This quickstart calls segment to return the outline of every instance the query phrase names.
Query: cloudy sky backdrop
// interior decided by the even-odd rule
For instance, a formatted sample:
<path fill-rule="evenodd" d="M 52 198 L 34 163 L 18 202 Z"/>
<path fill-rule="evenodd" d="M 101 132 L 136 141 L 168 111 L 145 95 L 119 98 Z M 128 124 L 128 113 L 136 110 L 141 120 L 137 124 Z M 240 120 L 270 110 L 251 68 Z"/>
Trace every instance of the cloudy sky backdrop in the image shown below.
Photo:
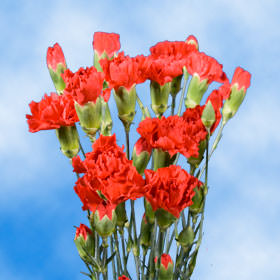
<path fill-rule="evenodd" d="M 73 226 L 85 221 L 80 202 L 73 190 L 75 178 L 68 160 L 60 153 L 54 131 L 45 131 L 34 134 L 29 133 L 25 118 L 31 100 L 40 101 L 43 95 L 54 90 L 46 65 L 45 58 L 47 47 L 57 42 L 63 47 L 69 69 L 75 71 L 81 66 L 90 66 L 93 60 L 92 37 L 95 31 L 115 32 L 120 34 L 122 50 L 131 55 L 148 54 L 149 47 L 162 40 L 183 40 L 191 33 L 198 38 L 201 50 L 214 57 L 224 65 L 225 72 L 231 77 L 236 66 L 241 66 L 252 73 L 252 82 L 244 102 L 235 118 L 226 126 L 223 138 L 210 164 L 210 189 L 206 206 L 205 233 L 193 279 L 262 280 L 279 280 L 280 246 L 280 188 L 279 184 L 280 152 L 279 108 L 280 104 L 279 77 L 280 54 L 280 5 L 278 0 L 255 0 L 241 1 L 211 0 L 207 1 L 181 0 L 130 1 L 126 0 L 82 1 L 71 1 L 0 0 L 0 32 L 1 36 L 0 55 L 0 118 L 1 122 L 0 145 L 0 279 L 14 280 L 85 279 L 79 272 L 85 269 L 78 255 L 73 241 L 74 235 Z M 114 119 L 114 129 L 121 145 L 124 139 L 119 120 Z M 148 101 L 147 85 L 140 85 L 139 90 L 144 100 Z"/>

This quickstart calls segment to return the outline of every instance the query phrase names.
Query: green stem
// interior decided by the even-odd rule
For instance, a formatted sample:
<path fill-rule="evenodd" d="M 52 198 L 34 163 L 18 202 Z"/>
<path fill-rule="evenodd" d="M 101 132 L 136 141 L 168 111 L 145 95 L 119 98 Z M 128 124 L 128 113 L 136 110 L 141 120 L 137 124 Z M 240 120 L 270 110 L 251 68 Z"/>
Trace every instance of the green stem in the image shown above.
<path fill-rule="evenodd" d="M 184 212 L 184 209 L 181 213 L 182 223 L 182 227 L 185 228 L 186 226 L 186 220 Z"/>
<path fill-rule="evenodd" d="M 146 259 L 147 251 L 146 249 L 144 250 L 143 251 L 143 262 L 141 268 L 141 280 L 145 280 L 145 275 L 144 271 Z"/>
<path fill-rule="evenodd" d="M 175 109 L 176 95 L 175 97 L 173 96 L 172 97 L 171 113 L 172 117 L 174 114 Z"/>
<path fill-rule="evenodd" d="M 127 261 L 125 257 L 126 254 L 125 249 L 125 244 L 124 235 L 124 231 L 122 230 L 121 234 L 120 232 L 121 236 L 122 250 L 122 256 L 124 271 L 127 276 L 128 276 L 127 265 Z"/>
<path fill-rule="evenodd" d="M 150 114 L 147 107 L 145 108 L 143 104 L 138 95 L 136 95 L 136 99 L 139 106 L 141 110 L 143 115 L 146 117 L 150 117 Z"/>
<path fill-rule="evenodd" d="M 95 258 L 99 263 L 99 237 L 97 233 L 97 232 L 94 233 L 95 243 Z M 97 279 L 99 279 L 99 271 L 96 272 Z"/>
<path fill-rule="evenodd" d="M 79 146 L 82 153 L 84 157 L 85 159 L 86 157 L 84 150 L 80 141 L 80 138 L 79 140 Z"/>
<path fill-rule="evenodd" d="M 171 235 L 171 236 L 166 245 L 166 249 L 165 250 L 166 254 L 168 254 L 172 243 L 175 236 L 175 227 Z"/>
<path fill-rule="evenodd" d="M 116 272 L 115 263 L 115 258 L 113 258 L 112 261 L 112 267 L 113 279 L 116 280 L 117 280 Z M 114 249 L 113 238 L 111 235 L 110 240 L 111 254 L 115 253 L 114 252 Z"/>
<path fill-rule="evenodd" d="M 107 246 L 108 248 L 107 242 L 107 238 L 103 238 L 102 246 L 103 248 L 102 265 L 102 270 L 103 280 L 107 280 L 107 267 L 106 263 L 107 257 Z"/>
<path fill-rule="evenodd" d="M 158 237 L 158 243 L 156 257 L 157 257 L 156 270 L 156 275 L 155 279 L 158 279 L 158 275 L 160 267 L 161 261 L 161 256 L 163 252 L 164 238 L 164 230 L 163 232 L 160 228 L 159 230 Z"/>
<path fill-rule="evenodd" d="M 119 251 L 119 247 L 118 236 L 117 231 L 114 232 L 115 248 L 117 259 L 117 273 L 119 277 L 123 271 L 121 263 L 120 253 Z"/>
<path fill-rule="evenodd" d="M 155 248 L 155 243 L 157 227 L 157 222 L 155 218 L 154 228 L 153 229 L 151 240 L 151 247 L 149 259 L 148 280 L 153 280 L 154 278 L 154 266 Z"/>
<path fill-rule="evenodd" d="M 126 130 L 125 128 L 126 140 L 126 154 L 128 161 L 130 158 L 130 154 L 129 139 L 129 130 Z"/>

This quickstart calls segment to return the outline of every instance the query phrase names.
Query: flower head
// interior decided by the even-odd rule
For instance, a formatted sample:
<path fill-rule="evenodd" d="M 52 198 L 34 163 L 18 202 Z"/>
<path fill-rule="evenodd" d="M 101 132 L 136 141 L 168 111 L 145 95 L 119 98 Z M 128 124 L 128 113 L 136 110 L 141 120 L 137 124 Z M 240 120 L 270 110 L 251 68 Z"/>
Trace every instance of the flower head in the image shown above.
<path fill-rule="evenodd" d="M 243 87 L 245 92 L 246 91 L 250 85 L 251 74 L 247 71 L 241 68 L 242 67 L 237 67 L 235 70 L 232 80 L 231 85 L 232 88 L 235 85 L 237 85 L 237 89 L 240 90 L 241 90 Z"/>
<path fill-rule="evenodd" d="M 120 48 L 120 35 L 115 33 L 97 32 L 95 32 L 93 38 L 93 47 L 94 49 L 98 54 L 100 56 L 105 52 L 109 58 L 113 56 L 115 52 L 117 52 Z"/>
<path fill-rule="evenodd" d="M 87 225 L 81 224 L 80 225 L 80 226 L 76 228 L 76 232 L 74 240 L 76 240 L 79 236 L 84 237 L 82 238 L 86 241 L 88 237 L 88 235 L 91 235 L 92 233 L 91 229 L 86 226 Z"/>
<path fill-rule="evenodd" d="M 66 64 L 64 55 L 62 50 L 59 44 L 57 43 L 55 43 L 53 47 L 49 47 L 47 51 L 47 66 L 55 72 L 56 72 L 58 64 L 62 64 L 64 68 L 66 68 Z"/>
<path fill-rule="evenodd" d="M 62 126 L 72 126 L 79 121 L 75 109 L 74 105 L 74 101 L 71 95 L 65 94 L 60 96 L 55 93 L 51 93 L 49 97 L 46 93 L 43 98 L 40 102 L 36 102 L 32 101 L 29 105 L 31 111 L 31 115 L 27 114 L 26 116 L 29 127 L 29 132 L 36 132 L 42 130 L 47 130 L 60 128 Z"/>
<path fill-rule="evenodd" d="M 156 172 L 151 170 L 145 170 L 147 192 L 146 190 L 145 196 L 152 206 L 154 211 L 161 208 L 167 211 L 176 217 L 179 218 L 181 211 L 192 204 L 192 197 L 195 195 L 194 188 L 202 184 L 194 177 L 189 174 L 183 169 L 179 166 L 172 165 L 168 167 L 159 168 Z"/>

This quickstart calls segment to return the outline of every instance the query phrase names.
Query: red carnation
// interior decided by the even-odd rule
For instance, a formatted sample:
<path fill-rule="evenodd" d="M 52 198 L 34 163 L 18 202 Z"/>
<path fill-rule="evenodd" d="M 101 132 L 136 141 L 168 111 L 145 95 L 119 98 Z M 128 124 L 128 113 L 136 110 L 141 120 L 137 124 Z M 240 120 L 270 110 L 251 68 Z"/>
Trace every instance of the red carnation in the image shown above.
<path fill-rule="evenodd" d="M 232 80 L 231 85 L 232 88 L 236 83 L 238 90 L 241 90 L 244 86 L 244 91 L 246 91 L 250 85 L 251 74 L 247 71 L 241 68 L 242 67 L 237 67 L 235 70 Z"/>
<path fill-rule="evenodd" d="M 222 83 L 226 80 L 226 76 L 224 72 L 223 71 L 223 66 L 220 64 L 213 58 L 201 52 L 192 52 L 190 55 L 186 65 L 187 69 L 187 71 L 192 75 L 198 74 L 200 81 L 207 79 L 207 83 L 209 84 L 215 81 Z"/>
<path fill-rule="evenodd" d="M 75 190 L 84 204 L 83 209 L 95 210 L 100 201 L 96 196 L 98 190 L 112 203 L 116 205 L 129 199 L 135 199 L 143 196 L 144 190 L 144 180 L 138 173 L 132 163 L 132 161 L 127 159 L 123 149 L 116 144 L 116 136 L 105 136 L 101 135 L 92 146 L 92 152 L 86 154 L 86 159 L 83 161 L 80 160 L 79 156 L 73 159 L 73 163 L 74 171 L 80 173 L 85 173 L 76 183 Z"/>
<path fill-rule="evenodd" d="M 39 103 L 32 101 L 29 105 L 31 111 L 31 115 L 26 115 L 27 120 L 29 127 L 29 132 L 36 132 L 42 130 L 56 129 L 62 126 L 72 126 L 79 121 L 78 117 L 76 113 L 74 105 L 74 101 L 71 95 L 65 94 L 60 96 L 55 93 L 51 93 L 51 95 L 49 96 L 45 94 L 43 98 Z"/>
<path fill-rule="evenodd" d="M 139 83 L 143 83 L 146 79 L 143 74 L 143 68 L 146 64 L 146 60 L 144 56 L 138 56 L 133 58 L 124 55 L 124 52 L 120 52 L 113 60 L 101 59 L 99 62 L 104 72 L 106 81 L 109 83 L 109 87 L 114 88 L 116 92 L 119 87 L 123 86 L 129 91 L 134 85 Z"/>
<path fill-rule="evenodd" d="M 197 51 L 199 48 L 198 41 L 195 36 L 191 35 L 189 36 L 188 37 L 185 42 L 190 45 L 194 46 Z"/>
<path fill-rule="evenodd" d="M 118 280 L 131 280 L 129 278 L 124 275 L 120 276 L 119 276 Z"/>
<path fill-rule="evenodd" d="M 160 208 L 164 209 L 172 214 L 176 217 L 179 218 L 181 211 L 192 204 L 192 197 L 195 195 L 194 188 L 202 184 L 198 179 L 193 176 L 189 174 L 179 166 L 172 165 L 168 167 L 160 168 L 155 172 L 151 170 L 145 170 L 147 192 L 146 190 L 145 198 L 150 202 L 152 206 L 154 211 Z"/>
<path fill-rule="evenodd" d="M 170 116 L 167 118 L 163 117 L 160 119 L 156 118 L 152 119 L 151 118 L 147 118 L 140 123 L 137 129 L 137 131 L 148 143 L 151 147 L 161 149 L 168 152 L 171 157 L 177 153 L 180 153 L 187 157 L 193 156 L 197 158 L 199 150 L 199 144 L 206 136 L 207 134 L 198 114 L 196 122 L 190 121 L 186 121 L 183 117 L 175 116 Z"/>
<path fill-rule="evenodd" d="M 95 32 L 93 38 L 93 46 L 94 50 L 98 53 L 99 56 L 103 55 L 104 50 L 108 56 L 108 57 L 112 57 L 116 51 L 117 52 L 120 48 L 120 35 L 115 33 L 97 32 Z"/>
<path fill-rule="evenodd" d="M 168 267 L 169 262 L 172 266 L 173 262 L 169 254 L 165 254 L 165 253 L 161 255 L 161 263 L 165 268 L 167 271 Z M 157 257 L 155 257 L 154 262 L 157 263 Z"/>
<path fill-rule="evenodd" d="M 48 68 L 51 68 L 55 73 L 57 69 L 57 66 L 60 62 L 66 69 L 66 64 L 64 55 L 62 50 L 59 44 L 57 43 L 55 43 L 53 47 L 49 47 L 47 51 L 47 64 Z"/>
<path fill-rule="evenodd" d="M 81 67 L 78 71 L 74 73 L 67 69 L 62 75 L 66 85 L 64 92 L 67 92 L 73 95 L 74 99 L 82 106 L 88 102 L 96 102 L 97 98 L 102 95 L 107 103 L 111 93 L 107 91 L 103 92 L 104 73 L 98 72 L 93 66 L 89 68 L 83 68 Z"/>
<path fill-rule="evenodd" d="M 92 233 L 91 229 L 86 226 L 87 225 L 81 224 L 80 225 L 80 226 L 76 228 L 76 234 L 74 240 L 75 240 L 80 236 L 82 236 L 85 241 L 87 240 L 89 234 L 90 236 Z"/>

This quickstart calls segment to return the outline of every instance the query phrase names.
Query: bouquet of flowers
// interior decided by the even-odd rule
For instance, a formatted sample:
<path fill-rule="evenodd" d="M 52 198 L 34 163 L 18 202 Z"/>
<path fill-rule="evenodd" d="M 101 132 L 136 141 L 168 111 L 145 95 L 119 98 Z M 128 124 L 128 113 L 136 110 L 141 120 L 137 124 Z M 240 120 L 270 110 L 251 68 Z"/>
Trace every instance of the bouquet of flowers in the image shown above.
<path fill-rule="evenodd" d="M 236 113 L 244 98 L 250 83 L 251 74 L 238 66 L 230 82 L 223 70 L 223 66 L 212 57 L 199 50 L 198 41 L 194 36 L 190 36 L 184 41 L 164 41 L 151 46 L 149 56 L 139 55 L 132 57 L 120 51 L 119 34 L 96 32 L 93 39 L 94 66 L 82 68 L 75 72 L 68 69 L 62 49 L 57 43 L 47 51 L 47 64 L 56 92 L 49 95 L 45 94 L 40 102 L 33 101 L 29 104 L 31 113 L 26 116 L 30 132 L 55 129 L 61 151 L 69 159 L 77 176 L 74 189 L 83 204 L 82 209 L 87 212 L 88 224 L 77 227 L 74 240 L 80 256 L 88 271 L 83 273 L 91 279 L 132 279 L 131 274 L 137 279 L 158 279 L 163 280 L 190 279 L 194 270 L 202 238 L 205 205 L 208 189 L 208 163 L 221 138 L 224 127 Z M 108 100 L 114 98 L 126 140 L 125 147 L 117 144 L 117 135 L 111 133 L 113 125 Z M 137 85 L 149 80 L 151 106 L 142 103 L 144 97 L 137 94 Z M 92 150 L 85 153 L 79 136 L 81 129 L 92 143 Z M 135 200 L 142 200 L 144 212 L 138 215 L 143 215 L 141 225 L 136 221 Z M 139 136 L 131 153 L 130 129 L 135 126 Z M 136 111 L 136 104 L 140 109 L 143 118 L 139 124 L 133 123 Z M 207 89 L 213 81 L 220 85 L 205 97 Z M 180 154 L 184 157 L 184 167 L 177 164 Z M 133 256 L 135 265 L 131 265 L 130 256 Z M 81 128 L 77 129 L 77 122 Z"/>

